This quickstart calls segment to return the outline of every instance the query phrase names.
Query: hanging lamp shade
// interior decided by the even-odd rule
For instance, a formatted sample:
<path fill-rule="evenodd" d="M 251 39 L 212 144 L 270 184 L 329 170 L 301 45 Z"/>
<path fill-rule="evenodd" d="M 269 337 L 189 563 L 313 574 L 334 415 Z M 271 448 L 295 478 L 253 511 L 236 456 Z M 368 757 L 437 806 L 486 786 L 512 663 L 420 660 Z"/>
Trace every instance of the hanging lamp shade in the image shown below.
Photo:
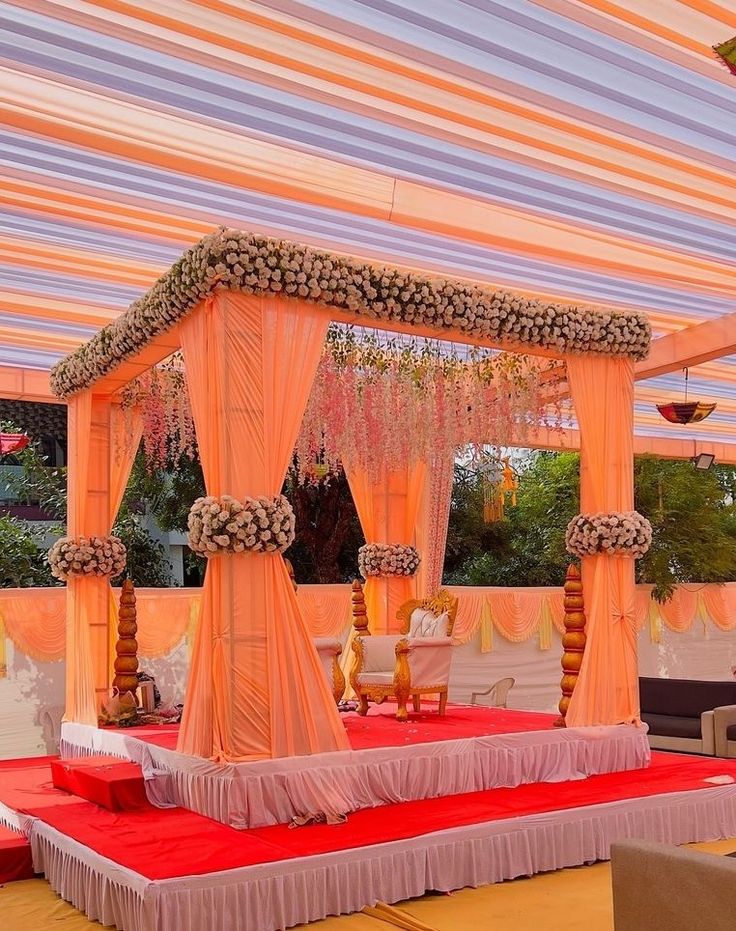
<path fill-rule="evenodd" d="M 662 417 L 671 423 L 682 424 L 688 424 L 700 422 L 709 416 L 717 406 L 716 403 L 696 402 L 685 401 L 683 402 L 672 402 L 664 404 L 658 404 L 657 409 Z"/>
<path fill-rule="evenodd" d="M 691 401 L 688 397 L 689 370 L 685 367 L 684 371 L 685 381 L 685 396 L 683 401 L 677 402 L 668 402 L 656 405 L 657 409 L 661 416 L 669 422 L 682 425 L 696 423 L 706 419 L 715 409 L 717 405 L 715 402 Z"/>
<path fill-rule="evenodd" d="M 715 52 L 718 57 L 733 74 L 736 74 L 736 36 L 726 41 L 713 47 Z"/>
<path fill-rule="evenodd" d="M 9 433 L 0 433 L 0 455 L 5 455 L 20 451 L 28 445 L 29 441 L 29 437 L 25 434 Z"/>

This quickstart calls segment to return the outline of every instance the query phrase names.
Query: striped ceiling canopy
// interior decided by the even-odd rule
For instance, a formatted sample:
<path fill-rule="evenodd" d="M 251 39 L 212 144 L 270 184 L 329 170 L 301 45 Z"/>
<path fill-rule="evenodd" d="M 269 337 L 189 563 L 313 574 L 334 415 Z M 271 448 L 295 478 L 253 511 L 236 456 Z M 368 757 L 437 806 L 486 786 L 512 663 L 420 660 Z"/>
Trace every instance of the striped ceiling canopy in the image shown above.
<path fill-rule="evenodd" d="M 646 311 L 658 338 L 736 312 L 736 81 L 711 48 L 736 34 L 736 6 L 729 0 L 199 0 L 14 0 L 0 4 L 0 365 L 47 369 L 125 309 L 190 245 L 220 223 L 427 272 L 457 276 L 552 299 Z M 637 433 L 728 442 L 736 419 L 736 339 L 723 321 L 721 341 L 706 361 L 690 359 L 690 394 L 719 402 L 717 412 L 700 425 L 677 429 L 659 418 L 653 402 L 682 397 L 682 339 L 677 353 L 652 353 L 660 369 L 642 362 L 637 385 Z"/>

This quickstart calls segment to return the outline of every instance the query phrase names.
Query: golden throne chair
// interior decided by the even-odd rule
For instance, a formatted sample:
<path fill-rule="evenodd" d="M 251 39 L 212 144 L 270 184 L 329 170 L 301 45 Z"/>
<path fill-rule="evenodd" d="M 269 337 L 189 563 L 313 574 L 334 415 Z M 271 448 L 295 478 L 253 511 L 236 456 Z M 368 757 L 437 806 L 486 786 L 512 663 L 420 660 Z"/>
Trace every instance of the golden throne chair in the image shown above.
<path fill-rule="evenodd" d="M 437 695 L 439 699 L 439 715 L 445 714 L 452 653 L 452 631 L 458 607 L 457 599 L 444 588 L 431 598 L 407 601 L 398 609 L 396 617 L 402 623 L 399 635 L 369 635 L 361 585 L 357 580 L 353 585 L 353 608 L 355 635 L 352 645 L 354 661 L 350 677 L 351 685 L 360 703 L 359 714 L 366 715 L 370 700 L 379 703 L 390 697 L 396 698 L 398 706 L 396 717 L 401 723 L 408 720 L 407 703 L 411 696 L 415 712 L 421 711 L 421 695 Z"/>

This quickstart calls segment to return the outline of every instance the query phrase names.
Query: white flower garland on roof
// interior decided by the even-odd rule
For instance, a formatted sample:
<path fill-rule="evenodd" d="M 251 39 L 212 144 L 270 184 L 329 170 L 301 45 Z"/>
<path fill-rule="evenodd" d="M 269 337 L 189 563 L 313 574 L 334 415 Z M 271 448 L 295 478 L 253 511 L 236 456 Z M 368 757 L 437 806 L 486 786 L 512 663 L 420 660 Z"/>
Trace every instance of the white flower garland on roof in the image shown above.
<path fill-rule="evenodd" d="M 207 295 L 222 288 L 250 293 L 275 293 L 346 310 L 373 319 L 457 331 L 512 347 L 535 347 L 562 353 L 620 355 L 642 360 L 648 353 L 652 330 L 647 316 L 638 312 L 601 311 L 534 300 L 501 290 L 483 289 L 471 283 L 426 277 L 316 250 L 304 245 L 222 227 L 195 244 L 128 310 L 52 369 L 51 388 L 58 397 L 67 397 L 86 388 L 127 359 L 136 355 L 152 338 L 168 330 Z"/>

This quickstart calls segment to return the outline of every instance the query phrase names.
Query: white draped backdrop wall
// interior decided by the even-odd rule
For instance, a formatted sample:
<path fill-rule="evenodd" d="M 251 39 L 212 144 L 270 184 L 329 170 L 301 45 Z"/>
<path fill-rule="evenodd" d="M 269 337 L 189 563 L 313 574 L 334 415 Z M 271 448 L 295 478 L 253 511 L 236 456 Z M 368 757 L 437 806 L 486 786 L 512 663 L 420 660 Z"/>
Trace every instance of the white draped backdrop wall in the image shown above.
<path fill-rule="evenodd" d="M 453 588 L 459 597 L 458 642 L 454 649 L 450 694 L 451 701 L 468 702 L 473 691 L 481 691 L 503 676 L 513 676 L 517 682 L 509 697 L 509 707 L 553 712 L 559 697 L 562 589 Z M 51 725 L 60 716 L 64 698 L 64 637 L 65 615 L 64 588 L 50 589 L 0 590 L 0 642 L 4 653 L 5 675 L 0 678 L 0 706 L 3 718 L 3 758 L 39 755 L 53 751 Z M 729 679 L 736 655 L 736 582 L 725 585 L 679 585 L 672 602 L 660 607 L 648 597 L 648 588 L 640 585 L 638 599 L 640 675 L 709 679 Z M 154 590 L 138 590 L 141 668 L 154 676 L 165 703 L 183 702 L 191 641 L 201 589 Z M 350 587 L 346 585 L 301 586 L 297 597 L 315 636 L 339 636 L 346 641 L 350 626 Z M 167 612 L 160 611 L 162 593 L 168 600 Z"/>

